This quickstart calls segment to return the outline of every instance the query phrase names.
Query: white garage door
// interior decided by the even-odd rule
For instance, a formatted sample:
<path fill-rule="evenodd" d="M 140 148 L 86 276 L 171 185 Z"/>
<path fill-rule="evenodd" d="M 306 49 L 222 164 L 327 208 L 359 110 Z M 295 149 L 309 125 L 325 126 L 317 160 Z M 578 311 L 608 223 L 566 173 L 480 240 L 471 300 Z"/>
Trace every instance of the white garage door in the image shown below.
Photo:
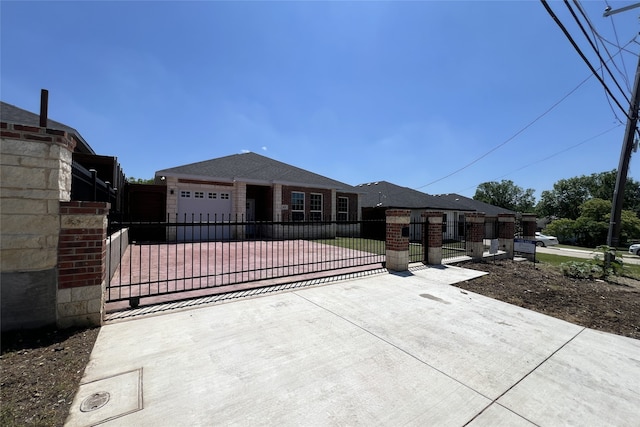
<path fill-rule="evenodd" d="M 220 224 L 224 221 L 229 222 L 232 208 L 231 191 L 205 191 L 198 189 L 180 188 L 178 191 L 178 222 L 194 223 L 194 226 L 183 226 L 178 229 L 178 240 L 183 241 L 217 240 L 222 239 L 228 239 L 230 235 L 230 225 L 210 225 L 214 223 Z M 208 222 L 209 226 L 203 224 Z"/>

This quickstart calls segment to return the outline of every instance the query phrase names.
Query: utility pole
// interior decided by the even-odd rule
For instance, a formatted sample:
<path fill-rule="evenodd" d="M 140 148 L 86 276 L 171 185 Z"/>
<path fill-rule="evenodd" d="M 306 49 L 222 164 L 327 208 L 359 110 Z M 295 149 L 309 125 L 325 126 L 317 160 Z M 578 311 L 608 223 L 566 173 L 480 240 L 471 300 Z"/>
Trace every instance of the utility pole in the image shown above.
<path fill-rule="evenodd" d="M 628 169 L 632 150 L 634 145 L 634 140 L 638 119 L 638 110 L 640 103 L 640 56 L 639 58 L 635 78 L 633 90 L 631 96 L 626 128 L 619 163 L 613 197 L 607 241 L 607 245 L 611 247 L 618 247 L 621 225 L 621 214 L 624 197 L 624 190 L 627 178 Z"/>

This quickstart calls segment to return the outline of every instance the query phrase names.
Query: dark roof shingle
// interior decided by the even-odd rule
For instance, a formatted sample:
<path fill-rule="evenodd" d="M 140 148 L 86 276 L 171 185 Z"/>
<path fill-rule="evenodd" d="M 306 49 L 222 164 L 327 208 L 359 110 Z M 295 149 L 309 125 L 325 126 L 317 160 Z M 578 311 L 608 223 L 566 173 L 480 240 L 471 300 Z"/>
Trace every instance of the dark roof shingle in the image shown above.
<path fill-rule="evenodd" d="M 280 183 L 288 185 L 297 185 L 333 189 L 350 192 L 357 192 L 353 186 L 320 175 L 252 152 L 236 154 L 157 171 L 155 175 L 168 175 L 172 174 L 179 175 L 207 177 L 211 179 L 230 180 L 237 180 L 258 183 Z"/>
<path fill-rule="evenodd" d="M 0 121 L 29 126 L 39 127 L 40 119 L 39 115 L 28 111 L 7 103 L 0 101 Z M 47 118 L 47 128 L 64 131 L 75 136 L 80 143 L 76 150 L 83 153 L 92 154 L 96 154 L 93 150 L 76 129 L 56 121 Z"/>

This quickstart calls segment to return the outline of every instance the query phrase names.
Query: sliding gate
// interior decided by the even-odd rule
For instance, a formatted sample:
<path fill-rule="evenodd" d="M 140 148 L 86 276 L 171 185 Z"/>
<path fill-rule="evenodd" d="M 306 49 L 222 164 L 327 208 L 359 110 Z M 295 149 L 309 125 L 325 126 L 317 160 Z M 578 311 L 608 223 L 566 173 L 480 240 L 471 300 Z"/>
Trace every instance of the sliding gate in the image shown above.
<path fill-rule="evenodd" d="M 107 302 L 128 301 L 133 308 L 142 302 L 154 303 L 167 300 L 182 299 L 303 280 L 310 280 L 323 276 L 380 268 L 385 260 L 385 242 L 361 237 L 361 229 L 371 226 L 370 221 L 267 222 L 231 221 L 215 217 L 210 220 L 154 223 L 124 222 L 111 224 L 108 258 L 112 263 L 107 291 Z"/>

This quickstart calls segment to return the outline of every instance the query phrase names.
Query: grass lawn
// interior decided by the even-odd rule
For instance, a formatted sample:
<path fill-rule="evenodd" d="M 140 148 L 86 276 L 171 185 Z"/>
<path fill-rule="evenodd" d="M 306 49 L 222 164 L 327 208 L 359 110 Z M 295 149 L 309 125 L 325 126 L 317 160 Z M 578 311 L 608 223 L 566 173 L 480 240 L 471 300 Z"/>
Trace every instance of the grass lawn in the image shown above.
<path fill-rule="evenodd" d="M 361 238 L 336 237 L 332 239 L 319 239 L 314 241 L 318 243 L 352 249 L 381 255 L 385 253 L 385 241 Z"/>
<path fill-rule="evenodd" d="M 563 256 L 551 254 L 536 253 L 536 260 L 539 262 L 551 265 L 555 267 L 559 267 L 562 263 L 569 262 L 590 262 L 594 260 L 590 259 L 587 259 Z M 623 261 L 623 267 L 622 276 L 640 279 L 640 265 L 630 264 L 626 264 L 625 265 Z"/>
<path fill-rule="evenodd" d="M 319 239 L 314 242 L 335 246 L 367 252 L 381 255 L 385 254 L 386 246 L 384 241 L 370 239 L 360 238 L 337 237 L 333 239 Z M 410 257 L 420 257 L 422 253 L 422 244 L 410 243 L 409 248 L 409 253 Z"/>

